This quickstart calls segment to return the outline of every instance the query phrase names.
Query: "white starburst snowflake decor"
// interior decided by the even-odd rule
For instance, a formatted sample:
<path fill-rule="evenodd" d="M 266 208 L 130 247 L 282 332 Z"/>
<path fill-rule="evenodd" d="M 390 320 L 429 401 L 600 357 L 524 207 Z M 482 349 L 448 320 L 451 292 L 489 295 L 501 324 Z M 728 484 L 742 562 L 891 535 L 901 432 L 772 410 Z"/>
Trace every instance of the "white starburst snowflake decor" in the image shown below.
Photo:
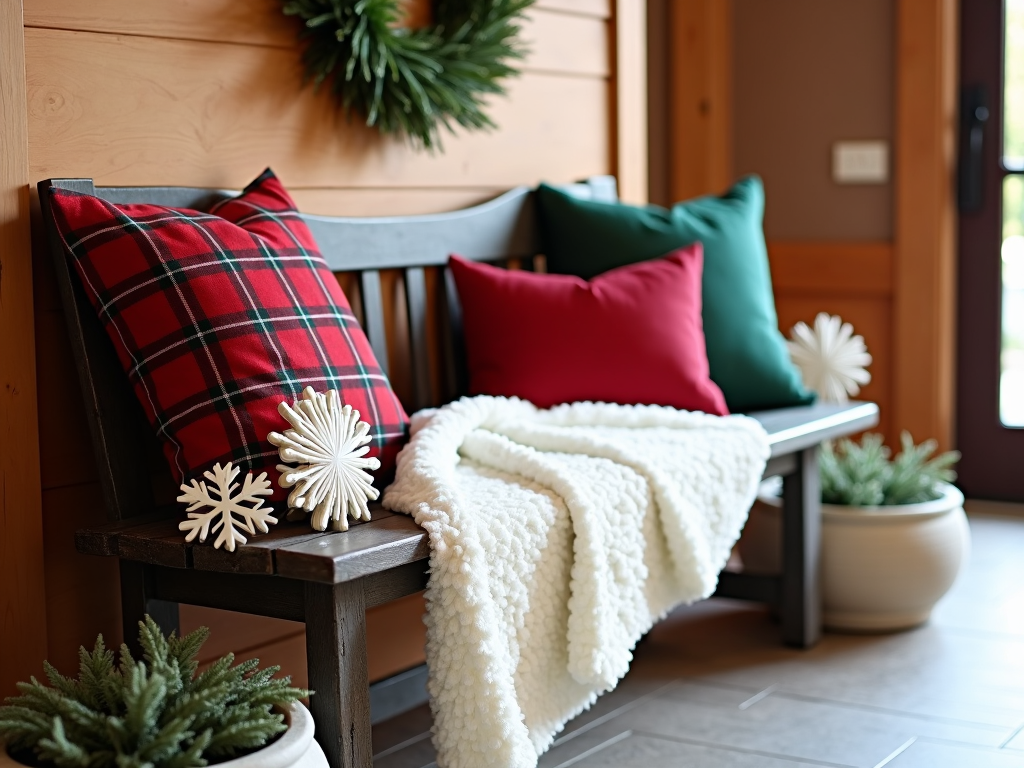
<path fill-rule="evenodd" d="M 805 385 L 818 393 L 819 397 L 825 402 L 846 403 L 851 395 L 858 395 L 861 386 L 870 382 L 871 377 L 866 368 L 873 360 L 867 350 L 862 336 L 853 334 L 853 326 L 836 316 L 820 312 L 815 319 L 813 329 L 803 322 L 799 322 L 793 327 L 787 344 L 791 358 L 801 371 Z"/>
<path fill-rule="evenodd" d="M 366 470 L 376 470 L 381 464 L 376 458 L 363 458 L 368 451 L 370 425 L 360 420 L 360 413 L 349 405 L 343 405 L 336 390 L 318 393 L 308 386 L 292 405 L 282 401 L 278 410 L 292 427 L 283 433 L 271 432 L 267 439 L 278 448 L 281 460 L 298 467 L 279 465 L 281 488 L 292 488 L 288 498 L 288 506 L 312 512 L 311 524 L 314 529 L 324 531 L 329 523 L 334 530 L 348 530 L 348 515 L 357 520 L 370 520 L 368 501 L 378 499 L 379 493 L 372 485 L 372 478 Z"/>
<path fill-rule="evenodd" d="M 209 488 L 205 481 L 192 480 L 190 485 L 183 484 L 179 487 L 182 492 L 177 501 L 191 504 L 187 509 L 189 519 L 179 524 L 179 530 L 188 531 L 186 541 L 191 542 L 198 536 L 201 543 L 206 540 L 211 530 L 215 533 L 221 531 L 213 544 L 216 549 L 223 545 L 227 551 L 234 552 L 236 544 L 244 544 L 248 540 L 239 530 L 241 526 L 250 534 L 269 532 L 268 524 L 276 524 L 277 520 L 272 515 L 272 508 L 263 506 L 264 499 L 259 497 L 271 495 L 273 490 L 265 472 L 254 478 L 252 472 L 246 473 L 240 493 L 232 495 L 239 486 L 234 481 L 241 470 L 229 461 L 224 467 L 216 463 L 212 471 L 206 471 L 203 476 L 213 484 Z M 211 507 L 209 512 L 196 512 L 202 507 Z"/>

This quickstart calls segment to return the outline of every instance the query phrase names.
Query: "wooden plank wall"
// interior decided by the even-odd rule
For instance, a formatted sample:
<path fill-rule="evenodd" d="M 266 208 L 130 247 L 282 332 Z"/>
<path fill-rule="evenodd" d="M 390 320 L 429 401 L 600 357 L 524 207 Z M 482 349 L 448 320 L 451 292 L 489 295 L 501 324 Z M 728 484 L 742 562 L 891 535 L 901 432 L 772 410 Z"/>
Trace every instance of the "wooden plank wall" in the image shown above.
<path fill-rule="evenodd" d="M 823 311 L 838 315 L 854 326 L 855 332 L 863 336 L 873 359 L 870 369 L 872 380 L 857 397 L 879 403 L 881 413 L 879 426 L 875 430 L 886 436 L 891 444 L 898 444 L 898 436 L 890 431 L 893 394 L 892 326 L 893 304 L 893 245 L 888 242 L 791 242 L 769 241 L 769 256 L 780 329 L 787 335 L 795 323 L 801 321 L 811 324 L 818 313 Z"/>
<path fill-rule="evenodd" d="M 46 646 L 45 594 L 38 434 L 31 263 L 28 255 L 30 206 L 22 8 L 19 2 L 0 3 L 0 695 L 13 692 L 15 682 L 37 668 L 39 648 Z"/>
<path fill-rule="evenodd" d="M 636 151 L 619 163 L 615 137 L 615 89 L 628 102 L 629 83 L 613 82 L 615 49 L 621 62 L 643 61 L 642 14 L 615 14 L 612 0 L 539 0 L 524 30 L 532 52 L 506 98 L 495 100 L 492 115 L 501 128 L 493 133 L 446 138 L 444 154 L 419 153 L 337 116 L 327 98 L 302 88 L 294 24 L 281 16 L 279 0 L 93 0 L 87 4 L 56 0 L 25 0 L 24 32 L 28 93 L 28 160 L 30 183 L 51 176 L 92 176 L 99 185 L 181 185 L 241 188 L 269 164 L 279 175 L 305 211 L 324 214 L 367 215 L 435 212 L 473 204 L 515 185 L 541 181 L 566 182 L 594 174 L 619 172 L 632 198 L 643 198 L 646 156 Z M 74 553 L 72 530 L 103 518 L 85 422 L 56 290 L 44 256 L 35 259 L 35 320 L 39 397 L 48 404 L 39 417 L 49 640 L 46 655 L 61 668 L 73 667 L 77 644 L 91 643 L 98 631 L 119 642 L 116 563 Z M 279 664 L 304 681 L 304 643 L 301 625 L 192 608 L 182 610 L 185 629 L 204 622 L 216 630 L 208 655 L 231 650 Z M 371 678 L 378 678 L 420 662 L 423 652 L 422 601 L 415 597 L 373 610 L 369 630 Z M 635 137 L 646 129 L 634 120 L 619 137 Z M 616 29 L 631 30 L 632 39 L 615 44 Z"/>

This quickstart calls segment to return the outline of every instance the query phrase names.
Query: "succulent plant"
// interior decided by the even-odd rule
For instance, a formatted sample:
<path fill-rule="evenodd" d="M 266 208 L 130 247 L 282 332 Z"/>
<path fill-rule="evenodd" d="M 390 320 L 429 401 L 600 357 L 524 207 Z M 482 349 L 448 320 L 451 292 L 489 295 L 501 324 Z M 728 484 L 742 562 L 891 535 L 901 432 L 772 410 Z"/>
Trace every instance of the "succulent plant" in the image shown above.
<path fill-rule="evenodd" d="M 30 683 L 18 683 L 21 696 L 9 698 L 0 711 L 0 735 L 12 753 L 23 761 L 66 768 L 199 768 L 263 746 L 286 729 L 280 709 L 310 694 L 290 686 L 290 678 L 274 678 L 280 667 L 260 669 L 258 659 L 235 664 L 232 653 L 222 657 L 197 676 L 199 651 L 210 632 L 204 627 L 182 637 L 165 636 L 149 616 L 140 625 L 140 642 L 145 658 L 135 661 L 126 645 L 121 646 L 118 662 L 99 636 L 91 653 L 81 646 L 79 678 L 63 677 L 50 663 L 43 663 L 51 688 L 32 678 Z"/>
<path fill-rule="evenodd" d="M 884 506 L 917 503 L 937 499 L 941 494 L 937 489 L 938 483 L 954 481 L 956 474 L 951 468 L 960 458 L 960 453 L 952 451 L 932 457 L 938 444 L 932 439 L 915 446 L 910 434 L 904 430 L 901 436 L 901 452 L 893 459 L 881 436 L 876 434 L 866 434 L 859 444 L 848 439 L 841 440 L 834 446 L 829 442 L 823 446 L 820 457 L 821 494 L 823 503 L 853 506 Z"/>

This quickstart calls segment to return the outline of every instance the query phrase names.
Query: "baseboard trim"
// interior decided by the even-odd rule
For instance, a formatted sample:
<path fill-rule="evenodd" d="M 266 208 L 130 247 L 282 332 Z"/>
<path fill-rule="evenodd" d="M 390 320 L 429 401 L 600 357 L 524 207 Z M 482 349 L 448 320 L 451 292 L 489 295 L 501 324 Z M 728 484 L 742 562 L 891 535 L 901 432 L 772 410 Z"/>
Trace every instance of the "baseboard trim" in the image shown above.
<path fill-rule="evenodd" d="M 377 724 L 415 708 L 428 701 L 427 684 L 427 665 L 423 664 L 370 685 L 370 700 L 371 724 Z"/>

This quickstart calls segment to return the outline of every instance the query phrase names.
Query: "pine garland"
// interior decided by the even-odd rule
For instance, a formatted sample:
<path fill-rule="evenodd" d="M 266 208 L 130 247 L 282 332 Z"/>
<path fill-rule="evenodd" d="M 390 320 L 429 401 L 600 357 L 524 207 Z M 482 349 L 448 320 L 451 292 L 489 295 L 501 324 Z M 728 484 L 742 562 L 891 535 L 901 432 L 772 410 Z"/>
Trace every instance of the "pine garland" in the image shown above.
<path fill-rule="evenodd" d="M 149 616 L 140 625 L 140 643 L 144 651 L 144 661 L 135 661 L 126 645 L 121 646 L 118 665 L 99 635 L 92 652 L 80 647 L 80 672 L 77 679 L 65 677 L 47 662 L 43 667 L 51 688 L 34 679 L 17 685 L 22 696 L 7 699 L 7 706 L 0 707 L 0 735 L 14 753 L 32 753 L 40 763 L 65 768 L 202 768 L 211 758 L 219 761 L 262 746 L 286 729 L 281 713 L 271 711 L 308 696 L 310 692 L 290 687 L 290 678 L 274 678 L 280 667 L 259 668 L 258 659 L 233 665 L 234 654 L 224 656 L 196 677 L 198 654 L 210 631 L 204 627 L 178 639 L 173 632 L 167 639 Z"/>
<path fill-rule="evenodd" d="M 495 126 L 484 110 L 483 96 L 505 93 L 501 80 L 519 74 L 510 62 L 523 58 L 525 52 L 518 42 L 520 17 L 534 0 L 437 0 L 434 10 L 435 24 L 414 30 L 398 26 L 401 15 L 399 0 L 286 0 L 283 13 L 300 17 L 305 25 L 300 37 L 307 44 L 303 56 L 307 79 L 318 85 L 327 84 L 346 113 L 356 110 L 383 133 L 402 135 L 429 149 L 437 146 L 441 126 L 452 132 L 456 126 L 477 130 Z"/>

